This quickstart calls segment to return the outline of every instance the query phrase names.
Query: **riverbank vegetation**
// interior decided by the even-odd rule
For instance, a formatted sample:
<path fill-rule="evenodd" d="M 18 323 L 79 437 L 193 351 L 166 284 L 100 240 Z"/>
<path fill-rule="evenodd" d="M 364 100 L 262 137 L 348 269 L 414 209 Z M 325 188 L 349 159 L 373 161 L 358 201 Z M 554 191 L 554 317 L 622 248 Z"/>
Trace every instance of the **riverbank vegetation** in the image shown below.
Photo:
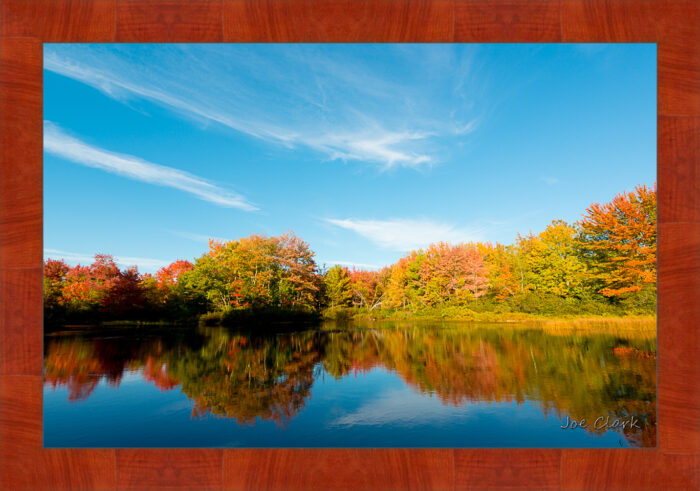
<path fill-rule="evenodd" d="M 656 189 L 641 185 L 633 191 L 622 193 L 606 204 L 593 203 L 576 224 L 554 219 L 540 234 L 519 235 L 512 245 L 485 242 L 453 244 L 441 242 L 410 252 L 395 263 L 378 270 L 351 269 L 337 265 L 330 268 L 318 267 L 309 244 L 290 233 L 276 237 L 257 235 L 226 242 L 210 240 L 208 251 L 192 262 L 180 259 L 152 274 L 140 274 L 136 268 L 120 269 L 110 255 L 98 254 L 90 266 L 70 266 L 61 260 L 47 259 L 44 265 L 44 303 L 46 324 L 87 324 L 120 320 L 177 322 L 197 319 L 206 325 L 280 321 L 296 322 L 324 317 L 338 319 L 357 317 L 371 319 L 432 318 L 494 321 L 541 317 L 656 315 Z"/>

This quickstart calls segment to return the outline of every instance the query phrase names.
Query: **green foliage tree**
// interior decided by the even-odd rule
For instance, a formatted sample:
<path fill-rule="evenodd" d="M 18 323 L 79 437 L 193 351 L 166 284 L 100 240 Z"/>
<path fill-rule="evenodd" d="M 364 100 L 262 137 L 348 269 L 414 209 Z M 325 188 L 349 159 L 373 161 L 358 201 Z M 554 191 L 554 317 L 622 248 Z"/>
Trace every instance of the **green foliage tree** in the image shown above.
<path fill-rule="evenodd" d="M 339 265 L 335 265 L 326 272 L 324 276 L 324 283 L 326 296 L 329 308 L 333 308 L 339 306 L 349 306 L 351 302 L 352 298 L 351 281 L 349 273 L 347 269 Z"/>
<path fill-rule="evenodd" d="M 561 220 L 555 220 L 542 232 L 536 236 L 532 234 L 517 239 L 519 251 L 522 255 L 525 266 L 525 289 L 541 293 L 557 295 L 563 297 L 581 296 L 584 292 L 587 275 L 587 268 L 577 251 L 576 228 Z"/>
<path fill-rule="evenodd" d="M 186 288 L 201 293 L 215 310 L 281 308 L 312 310 L 316 307 L 320 283 L 317 277 L 317 269 L 312 252 L 306 243 L 291 234 L 278 237 L 269 237 L 257 235 L 227 242 L 210 241 L 210 250 L 195 261 L 194 267 L 181 275 L 181 281 Z"/>

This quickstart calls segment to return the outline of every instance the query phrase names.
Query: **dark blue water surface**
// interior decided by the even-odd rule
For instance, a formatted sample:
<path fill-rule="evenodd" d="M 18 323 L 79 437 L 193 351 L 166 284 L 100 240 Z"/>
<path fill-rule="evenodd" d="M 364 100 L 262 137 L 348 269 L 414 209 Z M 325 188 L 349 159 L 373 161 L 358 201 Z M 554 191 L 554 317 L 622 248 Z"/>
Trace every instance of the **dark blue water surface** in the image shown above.
<path fill-rule="evenodd" d="M 45 343 L 44 447 L 602 447 L 655 446 L 656 337 L 636 333 L 635 329 L 605 333 L 606 329 L 560 328 L 555 330 L 532 326 L 495 326 L 478 324 L 376 323 L 340 327 L 328 324 L 317 329 L 261 335 L 216 328 L 196 328 L 80 330 L 47 335 Z M 591 427 L 597 417 L 608 417 L 610 422 L 637 420 L 633 428 L 561 429 L 565 419 L 586 420 Z"/>

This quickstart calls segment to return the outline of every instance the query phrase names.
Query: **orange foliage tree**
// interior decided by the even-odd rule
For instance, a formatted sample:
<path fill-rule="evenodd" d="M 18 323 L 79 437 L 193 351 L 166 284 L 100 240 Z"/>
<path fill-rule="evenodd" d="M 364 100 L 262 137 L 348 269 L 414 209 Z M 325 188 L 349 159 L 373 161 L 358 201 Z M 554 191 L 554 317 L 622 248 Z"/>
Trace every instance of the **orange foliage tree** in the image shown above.
<path fill-rule="evenodd" d="M 475 246 L 468 244 L 451 245 L 445 242 L 431 245 L 426 249 L 420 265 L 420 277 L 424 302 L 429 305 L 447 301 L 453 301 L 460 303 L 484 295 L 487 290 L 487 270 L 483 256 Z"/>
<path fill-rule="evenodd" d="M 496 299 L 501 300 L 513 295 L 520 289 L 513 266 L 514 260 L 514 253 L 507 247 L 498 243 L 494 245 L 490 243 L 478 243 L 477 248 L 483 256 L 488 270 L 488 279 L 489 291 Z"/>
<path fill-rule="evenodd" d="M 352 294 L 352 303 L 354 306 L 365 307 L 372 310 L 382 305 L 384 294 L 384 286 L 388 278 L 389 268 L 384 268 L 379 271 L 370 271 L 353 268 L 350 274 L 350 286 Z"/>
<path fill-rule="evenodd" d="M 318 293 L 320 289 L 321 280 L 317 273 L 317 266 L 314 259 L 315 254 L 310 248 L 309 244 L 290 232 L 283 235 L 276 239 L 278 246 L 276 259 L 281 270 L 280 293 L 280 301 L 283 305 L 295 308 L 316 308 Z"/>
<path fill-rule="evenodd" d="M 656 224 L 657 220 L 656 187 L 650 188 L 642 185 L 636 187 L 634 191 L 619 194 L 609 203 L 603 204 L 595 203 L 589 207 L 580 223 L 579 243 L 582 253 L 594 275 L 599 293 L 609 297 L 615 297 L 647 288 L 655 290 L 656 276 Z"/>

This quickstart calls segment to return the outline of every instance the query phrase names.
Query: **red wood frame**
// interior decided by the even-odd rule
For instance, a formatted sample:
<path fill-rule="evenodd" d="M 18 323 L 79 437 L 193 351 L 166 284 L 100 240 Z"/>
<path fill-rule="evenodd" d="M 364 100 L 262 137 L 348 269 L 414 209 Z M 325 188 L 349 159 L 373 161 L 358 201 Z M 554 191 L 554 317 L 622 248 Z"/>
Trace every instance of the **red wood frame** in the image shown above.
<path fill-rule="evenodd" d="M 686 0 L 155 0 L 0 0 L 0 488 L 5 489 L 408 489 L 506 488 L 511 489 L 699 489 L 700 485 L 700 1 Z M 655 42 L 658 48 L 658 194 L 659 216 L 658 447 L 654 449 L 282 449 L 257 450 L 235 449 L 42 449 L 42 441 L 42 42 L 161 42 Z"/>

